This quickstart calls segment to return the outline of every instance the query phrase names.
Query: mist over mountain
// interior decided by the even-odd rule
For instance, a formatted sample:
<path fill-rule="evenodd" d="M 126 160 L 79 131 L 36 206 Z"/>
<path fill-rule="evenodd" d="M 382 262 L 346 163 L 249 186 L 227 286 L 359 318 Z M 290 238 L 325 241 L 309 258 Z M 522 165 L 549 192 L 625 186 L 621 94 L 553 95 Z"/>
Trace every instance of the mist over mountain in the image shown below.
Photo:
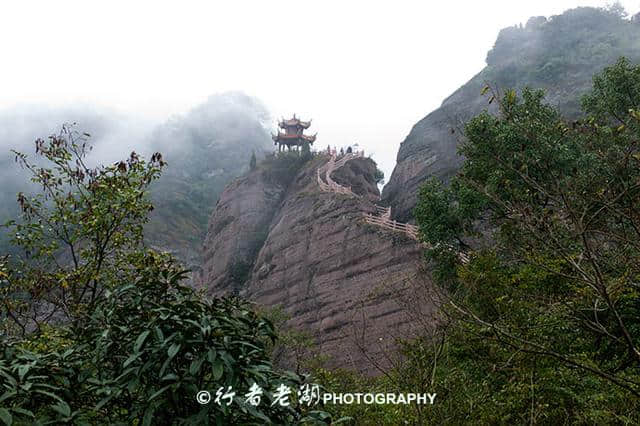
<path fill-rule="evenodd" d="M 339 7 L 339 15 L 323 3 L 314 4 L 313 20 L 279 19 L 290 24 L 263 31 L 251 21 L 271 22 L 257 6 L 242 9 L 236 22 L 223 13 L 214 16 L 238 31 L 225 39 L 210 15 L 179 6 L 155 32 L 139 30 L 161 21 L 157 5 L 143 8 L 154 19 L 130 19 L 145 39 L 129 61 L 111 61 L 123 75 L 110 82 L 91 72 L 88 85 L 121 89 L 117 96 L 136 97 L 138 105 L 158 106 L 153 97 L 179 102 L 171 91 L 188 93 L 186 79 L 202 94 L 215 93 L 207 84 L 236 87 L 197 63 L 203 56 L 248 77 L 242 88 L 270 86 L 279 100 L 258 89 L 276 112 L 284 103 L 315 123 L 284 116 L 273 139 L 273 115 L 261 100 L 239 91 L 219 92 L 169 118 L 151 119 L 138 110 L 126 114 L 90 104 L 17 106 L 0 112 L 0 223 L 19 215 L 16 191 L 34 194 L 17 197 L 24 217 L 8 226 L 16 235 L 12 249 L 5 227 L 0 227 L 0 390 L 0 421 L 6 424 L 379 424 L 640 424 L 640 20 L 640 14 L 630 18 L 618 3 L 604 8 L 579 7 L 549 18 L 526 12 L 527 23 L 497 30 L 512 22 L 505 3 L 493 8 L 484 3 L 443 14 L 433 2 L 421 13 L 408 13 L 405 5 L 388 5 L 378 26 L 375 6 Z M 386 127 L 402 109 L 431 110 L 447 91 L 453 92 L 437 108 L 416 123 L 399 148 L 393 174 L 380 192 L 383 174 L 376 162 Z M 300 63 L 319 65 L 317 74 L 288 67 L 244 66 L 239 59 L 268 65 L 266 35 L 298 35 L 284 44 L 286 52 L 309 53 Z M 93 149 L 85 160 L 66 127 L 88 136 Z M 487 22 L 492 38 L 481 44 L 483 9 L 509 20 Z M 432 28 L 425 16 L 447 28 L 422 38 L 403 30 Z M 321 110 L 323 96 L 336 114 L 366 106 L 337 122 Z M 154 57 L 166 64 L 164 76 L 144 70 Z M 120 50 L 136 43 L 119 24 Z M 361 128 L 380 135 L 377 139 L 351 138 Z M 207 37 L 180 30 L 179 22 L 204 31 Z M 138 73 L 148 93 L 129 86 Z M 330 15 L 332 31 L 312 31 L 324 21 Z M 301 17 L 304 5 L 278 9 Z M 424 74 L 413 58 L 431 62 Z M 60 132 L 49 144 L 33 141 Z M 39 82 L 61 94 L 63 85 Z M 196 47 L 204 39 L 211 56 Z M 339 33 L 340 18 L 350 32 Z M 443 92 L 424 94 L 437 84 Z M 149 96 L 156 81 L 162 88 Z M 315 142 L 316 123 L 322 139 Z"/>
<path fill-rule="evenodd" d="M 111 109 L 94 105 L 49 105 L 21 105 L 0 111 L 0 224 L 16 217 L 19 213 L 16 198 L 17 192 L 27 192 L 35 189 L 29 180 L 29 174 L 15 162 L 15 156 L 10 150 L 14 150 L 27 154 L 31 161 L 37 161 L 34 141 L 39 138 L 45 139 L 51 135 L 59 133 L 63 125 L 73 125 L 76 131 L 89 133 L 93 148 L 89 160 L 90 164 L 107 164 L 122 158 L 132 151 L 143 152 L 148 150 L 143 146 L 146 134 L 153 128 L 153 121 L 142 117 L 135 119 Z M 7 239 L 4 229 L 0 229 L 0 247 L 6 247 Z"/>
<path fill-rule="evenodd" d="M 272 146 L 269 130 L 270 115 L 267 109 L 260 101 L 241 92 L 227 92 L 210 96 L 207 101 L 184 114 L 171 117 L 162 124 L 143 116 L 130 116 L 114 110 L 93 105 L 59 106 L 23 105 L 0 112 L 0 223 L 18 216 L 16 193 L 33 190 L 27 173 L 15 163 L 11 149 L 26 153 L 35 162 L 34 141 L 59 132 L 63 124 L 74 124 L 76 131 L 89 133 L 93 149 L 88 159 L 92 165 L 108 164 L 126 157 L 132 151 L 148 156 L 157 151 L 162 153 L 168 164 L 161 178 L 151 190 L 155 208 L 146 234 L 151 244 L 179 254 L 180 259 L 188 263 L 198 257 L 198 252 L 203 240 L 208 217 L 220 192 L 229 181 L 247 170 L 252 151 L 259 157 Z M 0 234 L 0 245 L 7 247 L 6 234 L 3 230 Z"/>
<path fill-rule="evenodd" d="M 175 253 L 190 266 L 196 268 L 200 266 L 200 253 L 209 216 L 220 194 L 228 182 L 248 170 L 250 157 L 254 151 L 259 159 L 265 151 L 274 147 L 269 132 L 271 118 L 267 108 L 257 99 L 240 92 L 227 92 L 209 97 L 207 101 L 181 116 L 173 117 L 155 129 L 149 139 L 151 148 L 162 153 L 168 164 L 164 174 L 151 191 L 155 207 L 147 232 L 147 237 L 152 244 Z"/>
<path fill-rule="evenodd" d="M 495 108 L 495 103 L 488 105 L 489 95 L 481 96 L 482 89 L 489 84 L 496 93 L 513 88 L 519 91 L 525 87 L 545 89 L 547 101 L 569 116 L 575 115 L 579 109 L 581 96 L 590 89 L 593 75 L 623 56 L 636 63 L 640 58 L 640 20 L 637 15 L 630 19 L 621 7 L 613 6 L 606 9 L 586 7 L 571 9 L 560 15 L 547 18 L 542 16 L 530 18 L 525 26 L 517 25 L 501 30 L 493 48 L 488 53 L 485 68 L 443 101 L 441 106 L 416 123 L 400 147 L 395 168 L 382 194 L 383 198 L 392 208 L 394 217 L 403 220 L 411 220 L 419 187 L 430 175 L 446 181 L 457 171 L 464 159 L 457 154 L 457 147 L 462 140 L 461 124 L 485 109 Z"/>

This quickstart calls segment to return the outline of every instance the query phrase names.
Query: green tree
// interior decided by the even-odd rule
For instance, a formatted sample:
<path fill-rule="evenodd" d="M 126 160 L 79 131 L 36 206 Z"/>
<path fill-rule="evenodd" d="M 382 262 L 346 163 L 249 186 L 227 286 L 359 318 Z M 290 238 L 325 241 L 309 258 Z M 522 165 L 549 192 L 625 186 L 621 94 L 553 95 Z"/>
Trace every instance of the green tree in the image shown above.
<path fill-rule="evenodd" d="M 385 180 L 385 176 L 383 171 L 376 167 L 374 177 L 376 184 L 378 184 L 383 185 Z"/>
<path fill-rule="evenodd" d="M 500 115 L 482 113 L 466 124 L 466 141 L 459 150 L 466 158 L 462 169 L 448 188 L 432 181 L 423 187 L 415 213 L 423 240 L 431 244 L 428 256 L 434 261 L 442 287 L 443 313 L 450 323 L 451 354 L 455 355 L 457 367 L 473 381 L 490 385 L 492 413 L 484 412 L 493 421 L 506 421 L 496 416 L 509 410 L 525 410 L 519 421 L 609 421 L 636 422 L 640 389 L 640 306 L 637 302 L 640 271 L 640 173 L 639 135 L 640 68 L 623 59 L 594 78 L 593 92 L 584 98 L 584 117 L 568 122 L 554 108 L 543 103 L 544 93 L 525 89 L 520 99 L 513 90 L 500 97 Z M 466 251 L 470 260 L 463 264 L 457 252 Z M 632 397 L 631 405 L 619 403 Z"/>
<path fill-rule="evenodd" d="M 59 338 L 67 343 L 57 351 L 35 352 L 24 349 L 25 342 L 5 344 L 0 354 L 0 399 L 4 408 L 0 412 L 0 419 L 14 418 L 17 422 L 47 422 L 165 424 L 291 424 L 303 421 L 313 422 L 327 416 L 321 412 L 304 413 L 293 395 L 289 406 L 273 405 L 276 387 L 283 384 L 292 388 L 295 395 L 303 381 L 303 377 L 287 372 L 279 373 L 274 370 L 265 348 L 276 340 L 272 323 L 257 315 L 247 303 L 236 299 L 215 299 L 208 301 L 180 282 L 187 273 L 175 265 L 170 257 L 149 251 L 139 261 L 139 273 L 135 282 L 117 287 L 100 298 L 82 327 L 59 327 Z M 229 391 L 229 386 L 235 394 L 230 402 L 201 404 L 196 401 L 197 392 L 208 391 L 215 398 L 217 390 Z M 255 384 L 264 391 L 258 406 L 248 403 L 245 396 Z"/>
<path fill-rule="evenodd" d="M 128 159 L 108 166 L 91 167 L 87 166 L 87 156 L 91 148 L 87 133 L 82 134 L 66 124 L 58 135 L 36 141 L 36 154 L 46 160 L 47 165 L 39 166 L 30 162 L 25 154 L 15 151 L 16 161 L 31 173 L 31 180 L 41 188 L 41 192 L 31 197 L 21 193 L 17 197 L 23 218 L 6 224 L 12 233 L 12 243 L 22 251 L 23 255 L 12 262 L 13 267 L 4 278 L 5 282 L 1 289 L 5 332 L 23 334 L 50 321 L 83 321 L 103 292 L 113 284 L 131 279 L 136 273 L 136 265 L 132 261 L 142 248 L 143 228 L 152 206 L 146 197 L 147 188 L 159 175 L 164 163 L 160 154 L 154 154 L 148 164 L 133 151 Z"/>

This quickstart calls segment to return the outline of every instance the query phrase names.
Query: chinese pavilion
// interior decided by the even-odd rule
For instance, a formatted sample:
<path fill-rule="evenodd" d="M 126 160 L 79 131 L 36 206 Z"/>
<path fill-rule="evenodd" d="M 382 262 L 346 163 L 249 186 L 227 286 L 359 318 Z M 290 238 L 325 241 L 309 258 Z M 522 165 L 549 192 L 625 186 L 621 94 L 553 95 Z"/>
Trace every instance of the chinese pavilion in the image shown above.
<path fill-rule="evenodd" d="M 303 131 L 311 126 L 311 121 L 304 122 L 297 118 L 294 114 L 292 119 L 287 120 L 283 119 L 278 123 L 279 128 L 284 129 L 284 133 L 278 131 L 277 135 L 272 135 L 275 145 L 277 145 L 280 152 L 285 145 L 290 151 L 292 147 L 301 147 L 306 142 L 312 145 L 316 138 L 317 133 L 313 135 L 304 135 Z"/>

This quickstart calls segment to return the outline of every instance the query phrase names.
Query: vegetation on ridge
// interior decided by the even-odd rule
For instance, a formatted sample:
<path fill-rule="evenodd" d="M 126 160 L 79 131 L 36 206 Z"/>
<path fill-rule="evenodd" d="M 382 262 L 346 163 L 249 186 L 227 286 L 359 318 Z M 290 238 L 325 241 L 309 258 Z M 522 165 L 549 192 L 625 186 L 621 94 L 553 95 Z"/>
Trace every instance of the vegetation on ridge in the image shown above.
<path fill-rule="evenodd" d="M 640 410 L 640 312 L 638 282 L 640 275 L 640 146 L 640 66 L 633 66 L 624 58 L 595 77 L 593 91 L 583 98 L 584 115 L 576 120 L 566 120 L 554 108 L 544 104 L 542 91 L 524 90 L 521 99 L 511 90 L 500 99 L 500 115 L 480 114 L 466 124 L 466 141 L 459 150 L 467 160 L 448 189 L 433 181 L 423 187 L 415 213 L 424 239 L 435 247 L 428 252 L 435 265 L 447 302 L 443 306 L 447 324 L 443 331 L 444 358 L 434 377 L 447 387 L 441 398 L 478 407 L 464 415 L 482 422 L 536 422 L 637 423 Z M 471 261 L 461 264 L 455 251 L 466 251 Z M 462 373 L 467 379 L 457 385 L 450 379 Z M 432 358 L 437 348 L 427 344 L 428 352 Z"/>

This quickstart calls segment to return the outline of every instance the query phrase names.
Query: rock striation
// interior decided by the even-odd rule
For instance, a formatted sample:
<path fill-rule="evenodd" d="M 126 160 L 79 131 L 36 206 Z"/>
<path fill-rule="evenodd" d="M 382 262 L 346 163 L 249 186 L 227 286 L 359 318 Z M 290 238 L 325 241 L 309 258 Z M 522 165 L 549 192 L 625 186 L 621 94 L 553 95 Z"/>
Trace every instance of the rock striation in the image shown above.
<path fill-rule="evenodd" d="M 313 354 L 327 356 L 330 366 L 348 368 L 372 374 L 390 362 L 396 339 L 410 337 L 416 332 L 415 312 L 405 306 L 409 286 L 421 265 L 422 249 L 419 243 L 403 234 L 368 225 L 363 219 L 363 212 L 375 213 L 379 192 L 374 179 L 375 163 L 368 158 L 358 158 L 348 162 L 331 176 L 335 181 L 350 187 L 359 197 L 320 191 L 317 180 L 317 169 L 328 161 L 328 156 L 320 154 L 303 166 L 286 187 L 265 183 L 265 171 L 259 170 L 234 182 L 225 189 L 212 216 L 205 245 L 205 282 L 211 295 L 236 292 L 265 307 L 280 307 L 289 317 L 287 326 L 309 334 L 314 340 Z M 234 277 L 233 270 L 238 260 L 247 261 L 253 253 L 252 265 L 242 281 Z M 256 235 L 266 228 L 266 235 L 257 249 L 242 241 L 260 242 Z M 434 312 L 433 305 L 420 306 L 424 319 Z"/>
<path fill-rule="evenodd" d="M 204 270 L 207 286 L 212 292 L 232 290 L 236 293 L 241 290 L 240 286 L 245 281 L 249 274 L 258 251 L 264 242 L 273 216 L 285 192 L 285 188 L 282 184 L 262 178 L 262 171 L 254 171 L 230 183 L 222 193 L 209 223 L 205 239 L 203 255 L 204 261 Z"/>

